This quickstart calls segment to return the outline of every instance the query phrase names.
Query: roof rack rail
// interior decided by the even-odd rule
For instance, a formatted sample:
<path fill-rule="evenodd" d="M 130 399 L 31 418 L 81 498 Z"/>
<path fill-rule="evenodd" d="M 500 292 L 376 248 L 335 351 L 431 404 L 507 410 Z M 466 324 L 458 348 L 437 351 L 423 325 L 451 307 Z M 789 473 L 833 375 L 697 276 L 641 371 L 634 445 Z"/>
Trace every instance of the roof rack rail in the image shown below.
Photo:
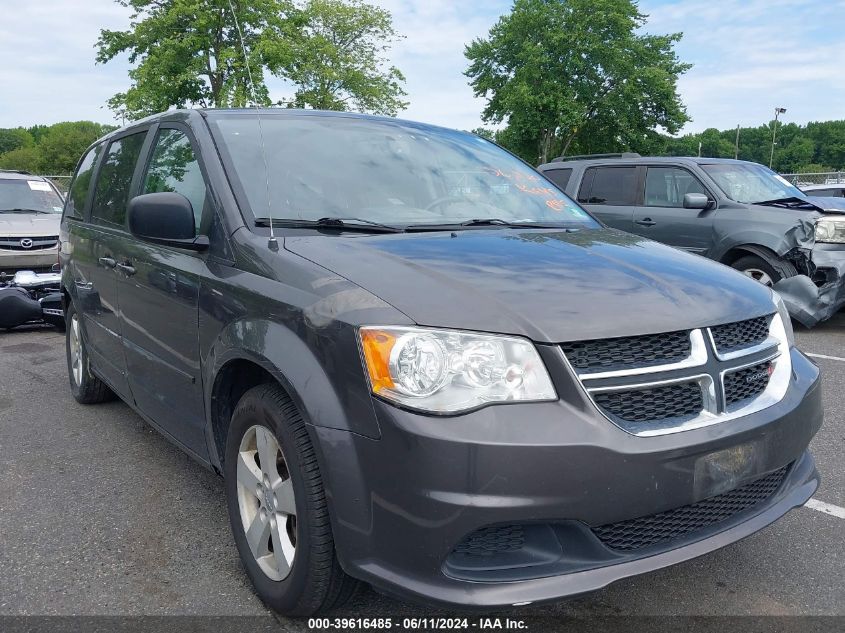
<path fill-rule="evenodd" d="M 15 173 L 23 175 L 32 175 L 31 172 L 24 170 L 2 169 L 0 169 L 0 172 L 11 173 Z"/>
<path fill-rule="evenodd" d="M 559 162 L 577 160 L 604 159 L 613 158 L 619 158 L 623 159 L 632 158 L 641 158 L 641 154 L 634 152 L 624 152 L 620 153 L 587 154 L 583 155 L 561 156 L 553 159 L 552 162 Z"/>

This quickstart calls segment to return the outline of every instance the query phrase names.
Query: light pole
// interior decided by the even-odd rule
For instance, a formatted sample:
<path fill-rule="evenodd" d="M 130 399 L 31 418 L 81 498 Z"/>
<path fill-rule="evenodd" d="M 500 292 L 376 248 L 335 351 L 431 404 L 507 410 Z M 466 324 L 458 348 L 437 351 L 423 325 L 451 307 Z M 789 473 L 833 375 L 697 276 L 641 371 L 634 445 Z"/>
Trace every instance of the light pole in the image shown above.
<path fill-rule="evenodd" d="M 780 107 L 775 107 L 775 116 L 773 128 L 773 134 L 771 150 L 770 159 L 770 163 L 769 167 L 772 168 L 773 163 L 773 159 L 776 141 L 776 133 L 779 114 L 783 114 L 787 112 L 786 108 Z"/>

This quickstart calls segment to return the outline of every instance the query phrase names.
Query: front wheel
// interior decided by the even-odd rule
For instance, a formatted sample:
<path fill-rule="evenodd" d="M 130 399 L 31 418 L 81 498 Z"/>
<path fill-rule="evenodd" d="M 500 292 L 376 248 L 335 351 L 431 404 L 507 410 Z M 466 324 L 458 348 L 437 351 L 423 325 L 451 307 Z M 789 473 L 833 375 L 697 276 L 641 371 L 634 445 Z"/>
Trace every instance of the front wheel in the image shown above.
<path fill-rule="evenodd" d="M 252 389 L 243 396 L 234 411 L 227 439 L 224 466 L 227 507 L 235 541 L 248 575 L 261 599 L 274 610 L 287 616 L 308 616 L 340 605 L 352 595 L 358 583 L 344 573 L 337 561 L 324 491 L 315 453 L 303 421 L 292 401 L 281 388 L 273 384 L 265 384 Z"/>
<path fill-rule="evenodd" d="M 776 283 L 785 278 L 794 276 L 799 273 L 791 263 L 785 261 L 772 258 L 765 258 L 755 255 L 747 255 L 739 259 L 732 264 L 732 267 L 758 282 L 768 287 L 772 287 Z"/>
<path fill-rule="evenodd" d="M 90 367 L 90 360 L 81 326 L 80 317 L 71 303 L 66 313 L 66 352 L 70 387 L 72 394 L 77 401 L 83 404 L 91 404 L 100 403 L 112 399 L 114 395 L 107 385 L 92 373 Z"/>

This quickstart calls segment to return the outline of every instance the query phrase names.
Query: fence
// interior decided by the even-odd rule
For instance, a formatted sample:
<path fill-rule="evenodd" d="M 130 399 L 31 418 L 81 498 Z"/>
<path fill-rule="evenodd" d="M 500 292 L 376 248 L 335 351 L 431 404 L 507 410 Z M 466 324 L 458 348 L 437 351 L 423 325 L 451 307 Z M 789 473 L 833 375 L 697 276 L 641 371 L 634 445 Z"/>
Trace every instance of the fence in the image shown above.
<path fill-rule="evenodd" d="M 798 187 L 812 185 L 845 184 L 845 171 L 839 171 L 837 172 L 805 173 L 795 174 L 782 174 L 782 176 Z"/>
<path fill-rule="evenodd" d="M 70 182 L 72 175 L 45 175 L 41 177 L 43 177 L 53 182 L 53 183 L 63 194 L 67 193 Z"/>

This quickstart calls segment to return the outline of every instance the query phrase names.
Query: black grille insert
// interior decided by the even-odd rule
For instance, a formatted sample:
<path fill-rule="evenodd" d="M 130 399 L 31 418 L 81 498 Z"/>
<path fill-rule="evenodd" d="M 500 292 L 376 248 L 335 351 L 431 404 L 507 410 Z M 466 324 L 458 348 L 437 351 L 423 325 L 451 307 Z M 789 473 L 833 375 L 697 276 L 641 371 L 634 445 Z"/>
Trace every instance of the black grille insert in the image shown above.
<path fill-rule="evenodd" d="M 609 548 L 621 551 L 630 551 L 639 549 L 672 539 L 679 538 L 726 520 L 738 513 L 756 506 L 771 497 L 780 487 L 790 467 L 786 466 L 747 484 L 735 489 L 690 505 L 653 515 L 592 528 L 593 533 Z"/>
<path fill-rule="evenodd" d="M 678 331 L 666 333 L 609 339 L 590 340 L 563 343 L 561 347 L 568 360 L 575 369 L 585 373 L 611 370 L 615 368 L 634 367 L 643 367 L 682 361 L 690 355 L 691 348 L 689 331 Z"/>
<path fill-rule="evenodd" d="M 634 422 L 646 422 L 697 415 L 703 409 L 702 392 L 698 382 L 680 383 L 641 389 L 610 392 L 601 392 L 593 394 L 595 402 L 604 412 L 622 420 Z"/>
<path fill-rule="evenodd" d="M 519 525 L 510 525 L 506 526 L 496 526 L 482 528 L 468 535 L 455 547 L 455 551 L 462 554 L 473 556 L 491 556 L 505 552 L 511 552 L 519 550 L 524 546 L 525 540 L 523 527 Z"/>
<path fill-rule="evenodd" d="M 734 372 L 725 375 L 724 382 L 726 404 L 729 406 L 757 396 L 765 390 L 769 382 L 772 368 L 772 363 L 767 361 L 763 363 Z"/>
<path fill-rule="evenodd" d="M 722 353 L 759 344 L 768 338 L 770 317 L 765 316 L 710 328 L 717 350 Z"/>

